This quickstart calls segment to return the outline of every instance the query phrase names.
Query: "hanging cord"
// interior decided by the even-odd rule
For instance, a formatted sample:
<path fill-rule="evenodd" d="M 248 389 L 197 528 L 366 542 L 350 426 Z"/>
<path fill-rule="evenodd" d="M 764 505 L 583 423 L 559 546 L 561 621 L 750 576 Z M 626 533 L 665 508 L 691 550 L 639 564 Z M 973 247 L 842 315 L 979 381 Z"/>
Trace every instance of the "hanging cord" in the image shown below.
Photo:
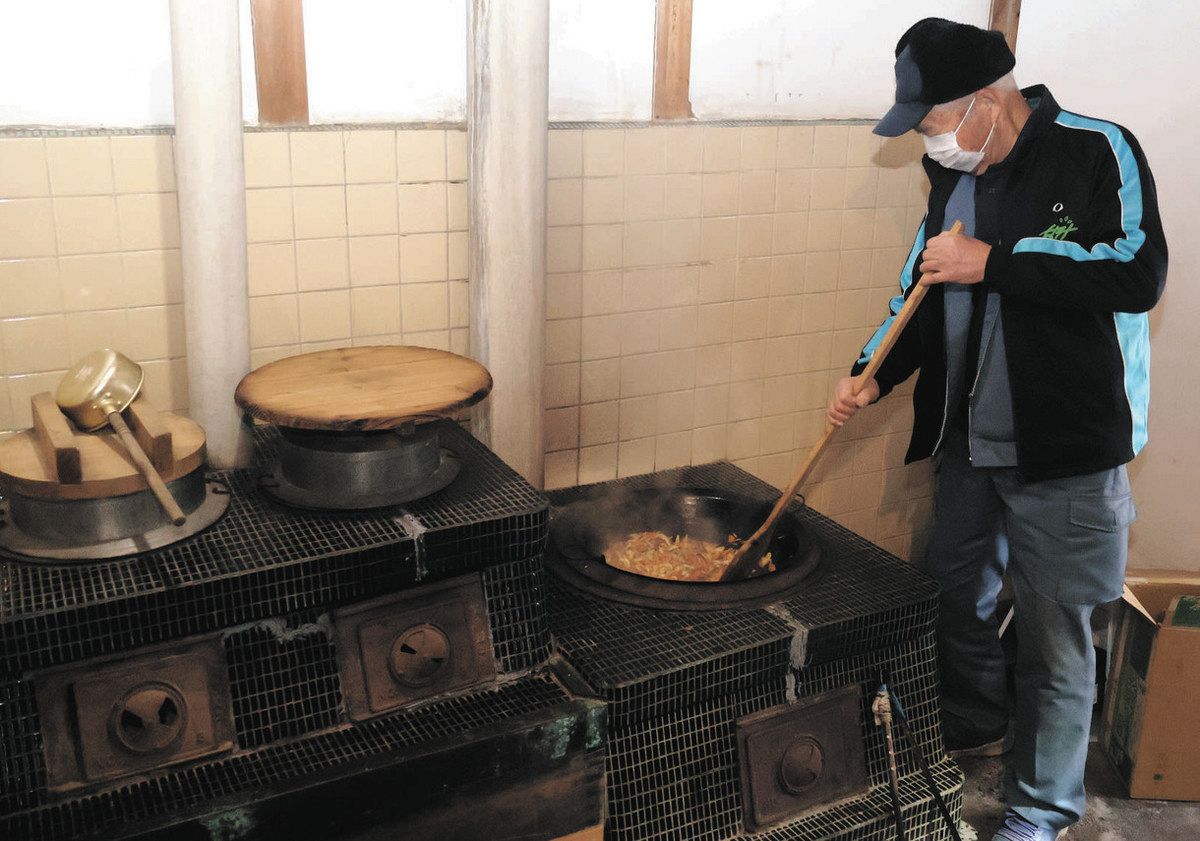
<path fill-rule="evenodd" d="M 951 834 L 953 841 L 961 841 L 957 823 L 952 817 L 933 776 L 927 760 L 919 749 L 910 729 L 906 713 L 899 697 L 893 691 L 889 693 L 885 682 L 879 690 L 889 698 L 895 721 L 902 737 L 916 761 L 934 801 Z"/>
<path fill-rule="evenodd" d="M 886 683 L 881 683 L 872 705 L 875 724 L 884 728 L 891 794 L 897 841 L 906 841 L 906 835 L 902 813 L 899 786 L 899 774 L 897 766 L 894 738 L 892 727 L 893 719 L 892 708 Z"/>

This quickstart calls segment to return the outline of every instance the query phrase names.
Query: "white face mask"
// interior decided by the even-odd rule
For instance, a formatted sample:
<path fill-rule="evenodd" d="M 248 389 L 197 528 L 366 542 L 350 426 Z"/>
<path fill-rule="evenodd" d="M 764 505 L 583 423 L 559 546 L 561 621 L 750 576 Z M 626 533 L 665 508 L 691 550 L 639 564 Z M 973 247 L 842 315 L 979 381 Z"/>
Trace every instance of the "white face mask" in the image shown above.
<path fill-rule="evenodd" d="M 995 120 L 981 149 L 977 151 L 964 150 L 959 145 L 956 138 L 957 132 L 965 122 L 975 102 L 974 97 L 959 125 L 953 131 L 932 136 L 922 135 L 926 150 L 931 159 L 944 167 L 970 173 L 975 171 L 982 162 L 985 149 L 994 132 Z"/>

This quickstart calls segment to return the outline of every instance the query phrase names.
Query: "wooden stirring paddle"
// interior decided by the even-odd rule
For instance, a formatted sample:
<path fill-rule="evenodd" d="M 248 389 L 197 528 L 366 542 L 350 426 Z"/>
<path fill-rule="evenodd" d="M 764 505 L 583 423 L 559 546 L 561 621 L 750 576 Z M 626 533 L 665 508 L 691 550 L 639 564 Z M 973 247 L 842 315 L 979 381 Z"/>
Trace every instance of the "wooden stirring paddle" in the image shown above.
<path fill-rule="evenodd" d="M 830 424 L 814 445 L 762 525 L 742 543 L 720 578 L 722 582 L 739 580 L 750 574 L 767 551 L 780 518 L 808 476 L 822 452 L 838 428 Z M 912 290 L 863 371 L 852 382 L 852 393 L 857 395 L 874 376 L 890 352 L 927 292 L 928 287 L 918 283 Z M 962 221 L 955 221 L 949 233 L 960 234 L 963 229 Z"/>

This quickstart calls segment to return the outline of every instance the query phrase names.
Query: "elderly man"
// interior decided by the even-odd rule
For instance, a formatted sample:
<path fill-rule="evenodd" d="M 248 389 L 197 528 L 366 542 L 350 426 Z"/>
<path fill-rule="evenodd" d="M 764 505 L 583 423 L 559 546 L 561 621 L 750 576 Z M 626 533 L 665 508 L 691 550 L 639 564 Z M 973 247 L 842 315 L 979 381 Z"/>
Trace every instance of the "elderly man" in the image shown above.
<path fill-rule="evenodd" d="M 1044 841 L 1081 818 L 1085 805 L 1083 779 L 1095 678 L 1090 619 L 1094 606 L 1121 596 L 1129 526 L 1135 515 L 1125 467 L 1147 441 L 1149 317 L 1164 287 L 1167 256 L 1151 173 L 1136 139 L 1121 126 L 1062 110 L 1043 86 L 1018 90 L 1010 74 L 1016 61 L 1000 34 L 931 17 L 910 27 L 896 46 L 896 103 L 874 130 L 885 137 L 917 130 L 929 153 L 923 161 L 931 186 L 927 212 L 900 277 L 901 292 L 890 304 L 893 318 L 916 282 L 932 287 L 875 378 L 854 396 L 849 378 L 839 381 L 827 415 L 837 425 L 920 369 L 913 400 L 915 419 L 907 461 L 939 457 L 933 531 L 923 567 L 942 584 L 939 636 L 944 728 L 948 749 L 955 755 L 997 755 L 1012 746 L 1007 788 L 1009 811 L 993 841 Z M 1018 645 L 1015 699 L 1010 705 L 994 607 L 1005 571 L 1012 577 Z M 884 336 L 890 317 L 866 346 L 852 373 L 861 371 Z M 965 223 L 962 235 L 947 232 L 956 219 Z"/>

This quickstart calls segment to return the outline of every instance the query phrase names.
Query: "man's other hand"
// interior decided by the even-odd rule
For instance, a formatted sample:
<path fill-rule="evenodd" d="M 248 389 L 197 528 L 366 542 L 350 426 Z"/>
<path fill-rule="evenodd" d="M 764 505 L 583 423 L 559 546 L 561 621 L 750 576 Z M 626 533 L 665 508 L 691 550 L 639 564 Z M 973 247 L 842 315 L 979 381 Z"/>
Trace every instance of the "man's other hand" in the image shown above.
<path fill-rule="evenodd" d="M 973 284 L 982 281 L 991 246 L 978 239 L 948 232 L 944 232 L 927 241 L 919 268 L 922 275 L 920 283 L 926 285 L 949 282 L 965 284 Z"/>
<path fill-rule="evenodd" d="M 840 427 L 854 414 L 861 408 L 875 401 L 879 397 L 880 389 L 878 382 L 873 378 L 867 381 L 856 396 L 853 392 L 853 384 L 856 378 L 846 377 L 838 380 L 835 386 L 834 394 L 827 411 L 827 418 L 832 425 Z"/>

